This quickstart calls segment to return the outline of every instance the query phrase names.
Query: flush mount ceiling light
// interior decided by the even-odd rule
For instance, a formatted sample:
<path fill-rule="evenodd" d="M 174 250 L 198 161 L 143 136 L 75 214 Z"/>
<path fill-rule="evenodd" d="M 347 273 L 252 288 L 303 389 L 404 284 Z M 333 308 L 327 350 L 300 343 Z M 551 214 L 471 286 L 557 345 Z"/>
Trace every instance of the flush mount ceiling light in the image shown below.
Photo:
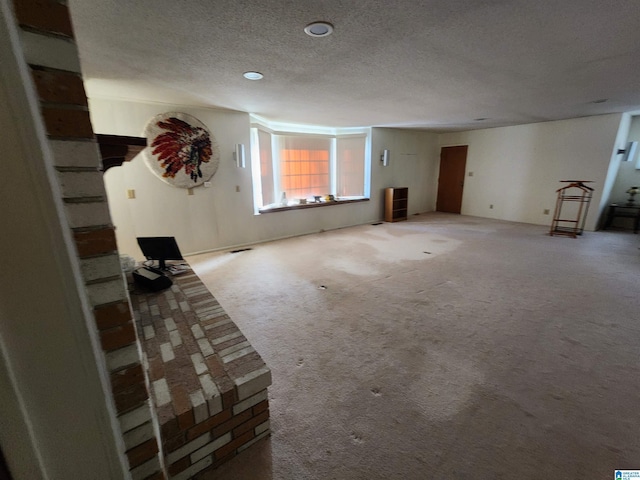
<path fill-rule="evenodd" d="M 249 80 L 259 80 L 263 78 L 264 77 L 261 73 L 253 71 L 248 71 L 243 74 L 244 78 L 248 79 Z"/>
<path fill-rule="evenodd" d="M 325 22 L 313 22 L 306 26 L 304 30 L 306 34 L 312 37 L 324 37 L 330 35 L 333 31 L 333 25 L 329 23 Z"/>

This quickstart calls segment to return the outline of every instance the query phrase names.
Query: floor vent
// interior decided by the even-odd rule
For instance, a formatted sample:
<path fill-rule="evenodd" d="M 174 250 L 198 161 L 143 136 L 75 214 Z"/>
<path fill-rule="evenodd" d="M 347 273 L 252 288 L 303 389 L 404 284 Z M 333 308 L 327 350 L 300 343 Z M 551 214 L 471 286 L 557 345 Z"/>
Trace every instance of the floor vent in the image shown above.
<path fill-rule="evenodd" d="M 373 226 L 381 225 L 383 222 L 379 222 L 371 224 Z"/>
<path fill-rule="evenodd" d="M 252 248 L 241 248 L 243 249 L 238 249 L 228 252 L 233 254 L 242 252 L 252 250 Z"/>

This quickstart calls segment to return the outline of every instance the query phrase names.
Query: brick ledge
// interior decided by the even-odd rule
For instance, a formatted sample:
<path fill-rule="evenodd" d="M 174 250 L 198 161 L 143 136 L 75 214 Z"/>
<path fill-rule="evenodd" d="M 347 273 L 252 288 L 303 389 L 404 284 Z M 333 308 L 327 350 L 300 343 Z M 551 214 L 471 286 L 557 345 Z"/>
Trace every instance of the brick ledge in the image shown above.
<path fill-rule="evenodd" d="M 271 372 L 260 356 L 195 273 L 190 272 L 174 277 L 172 288 L 159 292 L 140 292 L 134 287 L 131 297 L 138 335 L 142 346 L 144 362 L 151 386 L 151 395 L 160 426 L 163 454 L 171 478 L 186 478 L 204 469 L 209 469 L 222 463 L 270 432 L 267 388 L 271 383 Z"/>

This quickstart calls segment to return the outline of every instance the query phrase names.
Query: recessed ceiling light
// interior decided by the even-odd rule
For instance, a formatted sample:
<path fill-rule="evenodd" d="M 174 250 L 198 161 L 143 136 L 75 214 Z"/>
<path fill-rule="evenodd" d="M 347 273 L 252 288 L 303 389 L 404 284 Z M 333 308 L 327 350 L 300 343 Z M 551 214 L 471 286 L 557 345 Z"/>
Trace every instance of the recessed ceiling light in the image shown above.
<path fill-rule="evenodd" d="M 244 78 L 251 80 L 259 80 L 263 78 L 264 77 L 261 73 L 253 71 L 248 71 L 243 74 Z"/>
<path fill-rule="evenodd" d="M 312 37 L 324 37 L 330 35 L 333 31 L 334 27 L 330 23 L 324 22 L 313 22 L 304 28 L 305 33 Z"/>

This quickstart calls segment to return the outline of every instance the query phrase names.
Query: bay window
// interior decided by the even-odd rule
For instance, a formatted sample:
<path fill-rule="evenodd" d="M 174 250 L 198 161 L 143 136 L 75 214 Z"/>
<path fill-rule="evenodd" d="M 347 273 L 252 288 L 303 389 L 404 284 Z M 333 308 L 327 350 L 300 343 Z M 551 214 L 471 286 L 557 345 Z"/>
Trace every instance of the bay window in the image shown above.
<path fill-rule="evenodd" d="M 308 204 L 320 197 L 322 203 L 329 194 L 338 202 L 342 200 L 365 199 L 369 194 L 370 165 L 367 161 L 368 145 L 368 136 L 366 131 L 345 134 L 321 132 L 277 132 L 264 127 L 254 125 L 251 132 L 253 169 L 254 199 L 256 213 L 285 206 L 291 207 Z"/>

